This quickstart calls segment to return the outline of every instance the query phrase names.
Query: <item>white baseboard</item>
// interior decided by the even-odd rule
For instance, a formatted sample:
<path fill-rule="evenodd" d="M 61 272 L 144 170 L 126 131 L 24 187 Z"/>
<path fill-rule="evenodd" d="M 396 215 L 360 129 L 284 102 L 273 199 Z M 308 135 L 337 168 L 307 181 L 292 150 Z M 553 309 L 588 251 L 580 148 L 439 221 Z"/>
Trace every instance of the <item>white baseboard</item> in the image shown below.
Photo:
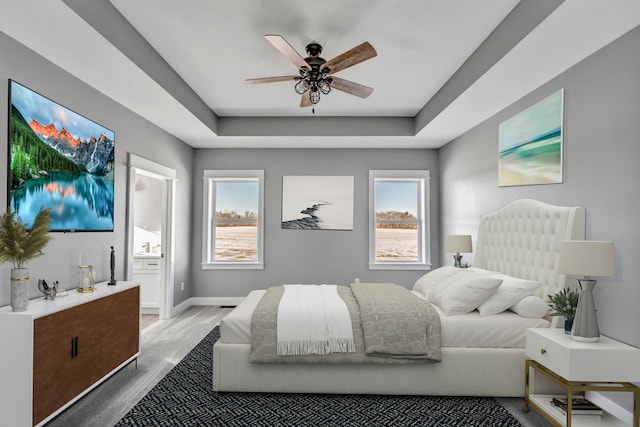
<path fill-rule="evenodd" d="M 170 317 L 173 317 L 192 306 L 191 300 L 190 298 L 173 307 Z"/>
<path fill-rule="evenodd" d="M 159 314 L 159 307 L 155 306 L 156 307 L 146 306 L 142 305 L 140 309 L 141 313 L 144 314 Z"/>
<path fill-rule="evenodd" d="M 241 297 L 190 297 L 193 306 L 237 306 L 245 298 Z"/>
<path fill-rule="evenodd" d="M 602 393 L 598 392 L 586 392 L 586 397 L 595 404 L 599 406 L 604 410 L 610 413 L 621 420 L 627 425 L 633 425 L 633 393 L 628 393 L 616 392 L 615 395 L 619 398 L 614 401 Z"/>
<path fill-rule="evenodd" d="M 192 297 L 173 307 L 171 318 L 192 306 L 237 306 L 245 297 Z"/>

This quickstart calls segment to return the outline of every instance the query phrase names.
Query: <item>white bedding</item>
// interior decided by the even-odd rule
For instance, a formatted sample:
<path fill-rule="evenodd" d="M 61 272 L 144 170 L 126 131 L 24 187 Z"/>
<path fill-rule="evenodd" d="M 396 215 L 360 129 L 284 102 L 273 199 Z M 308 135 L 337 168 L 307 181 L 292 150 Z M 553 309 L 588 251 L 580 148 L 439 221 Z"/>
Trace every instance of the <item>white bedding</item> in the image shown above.
<path fill-rule="evenodd" d="M 290 355 L 305 355 L 314 354 L 325 355 L 337 352 L 355 352 L 355 347 L 351 319 L 346 304 L 338 294 L 336 285 L 300 285 L 286 284 L 277 311 L 277 356 Z"/>
<path fill-rule="evenodd" d="M 525 318 L 515 313 L 507 311 L 498 315 L 482 316 L 476 311 L 462 315 L 446 316 L 440 308 L 436 306 L 441 319 L 441 347 L 495 348 L 524 348 L 524 332 L 526 328 L 532 328 L 549 327 L 550 323 L 544 319 L 535 319 Z M 251 336 L 251 318 L 254 309 L 264 294 L 265 290 L 254 290 L 228 315 L 221 321 L 220 326 L 221 342 L 233 344 L 249 344 Z M 413 292 L 419 296 L 418 292 Z"/>
<path fill-rule="evenodd" d="M 336 365 L 318 364 L 250 363 L 250 326 L 252 309 L 259 301 L 264 290 L 251 293 L 232 315 L 223 321 L 221 328 L 223 338 L 214 345 L 212 385 L 214 391 L 243 392 L 378 394 L 462 396 L 522 396 L 524 391 L 523 365 L 526 359 L 524 348 L 497 348 L 496 340 L 500 340 L 503 346 L 514 345 L 522 346 L 522 338 L 508 337 L 514 330 L 527 327 L 547 326 L 547 321 L 521 318 L 509 311 L 498 315 L 481 317 L 476 311 L 466 315 L 442 317 L 442 363 L 397 365 L 363 364 Z M 473 266 L 487 270 L 501 272 L 515 278 L 539 282 L 543 285 L 535 292 L 538 297 L 525 297 L 521 302 L 529 298 L 544 304 L 543 298 L 565 287 L 565 276 L 557 273 L 557 257 L 559 242 L 563 240 L 579 240 L 585 238 L 585 208 L 555 206 L 533 200 L 515 200 L 502 208 L 481 217 Z M 527 303 L 523 315 L 534 315 Z M 503 319 L 496 325 L 495 319 Z M 515 332 L 521 337 L 523 332 Z"/>
<path fill-rule="evenodd" d="M 251 336 L 251 320 L 254 309 L 259 302 L 266 291 L 264 290 L 254 290 L 249 293 L 245 299 L 224 318 L 220 321 L 220 341 L 225 343 L 234 344 L 249 344 Z"/>

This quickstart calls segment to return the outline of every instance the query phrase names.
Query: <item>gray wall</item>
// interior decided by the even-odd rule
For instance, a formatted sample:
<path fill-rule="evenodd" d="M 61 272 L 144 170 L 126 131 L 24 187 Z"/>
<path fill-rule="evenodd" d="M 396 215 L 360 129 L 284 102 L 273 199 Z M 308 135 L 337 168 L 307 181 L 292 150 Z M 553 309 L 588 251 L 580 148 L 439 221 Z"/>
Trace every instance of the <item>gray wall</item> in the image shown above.
<path fill-rule="evenodd" d="M 418 271 L 384 271 L 368 269 L 368 170 L 373 169 L 427 169 L 431 171 L 431 212 L 432 262 L 439 265 L 438 247 L 439 221 L 438 209 L 439 195 L 437 152 L 432 150 L 321 149 L 197 149 L 194 162 L 193 187 L 194 191 L 192 259 L 193 277 L 192 297 L 245 297 L 249 291 L 287 283 L 326 283 L 347 284 L 358 276 L 362 281 L 393 282 L 410 287 L 422 273 Z M 202 172 L 206 169 L 263 169 L 265 173 L 265 270 L 204 270 L 200 268 L 202 240 Z M 355 177 L 354 231 L 283 230 L 280 226 L 281 216 L 282 175 L 346 175 Z"/>
<path fill-rule="evenodd" d="M 114 232 L 104 233 L 52 233 L 53 239 L 45 249 L 45 255 L 29 262 L 31 280 L 30 297 L 36 297 L 41 295 L 37 289 L 37 278 L 60 281 L 60 287 L 71 288 L 76 286 L 78 253 L 82 252 L 82 261 L 95 266 L 99 280 L 107 280 L 109 276 L 109 253 L 111 244 L 116 248 L 116 279 L 124 279 L 125 260 L 127 153 L 130 152 L 176 169 L 178 178 L 176 200 L 176 240 L 175 279 L 174 304 L 178 303 L 188 298 L 189 290 L 180 293 L 179 282 L 189 283 L 190 260 L 191 174 L 193 149 L 69 74 L 4 34 L 0 32 L 0 50 L 2 56 L 0 70 L 0 202 L 7 203 L 7 131 L 8 79 L 12 79 L 97 122 L 114 131 L 116 140 L 115 163 L 115 217 Z M 10 304 L 9 280 L 11 264 L 0 264 L 0 306 Z"/>
<path fill-rule="evenodd" d="M 638 220 L 640 200 L 640 84 L 638 79 L 640 67 L 640 28 L 636 28 L 621 38 L 531 93 L 485 122 L 440 149 L 442 235 L 460 233 L 476 235 L 479 216 L 518 198 L 532 198 L 555 204 L 585 206 L 587 214 L 586 237 L 590 240 L 615 240 L 618 276 L 599 278 L 594 294 L 597 306 L 601 333 L 640 347 L 640 311 L 636 308 L 640 300 L 640 224 Z M 497 181 L 498 124 L 556 91 L 565 88 L 564 123 L 564 182 L 560 184 L 498 188 Z"/>

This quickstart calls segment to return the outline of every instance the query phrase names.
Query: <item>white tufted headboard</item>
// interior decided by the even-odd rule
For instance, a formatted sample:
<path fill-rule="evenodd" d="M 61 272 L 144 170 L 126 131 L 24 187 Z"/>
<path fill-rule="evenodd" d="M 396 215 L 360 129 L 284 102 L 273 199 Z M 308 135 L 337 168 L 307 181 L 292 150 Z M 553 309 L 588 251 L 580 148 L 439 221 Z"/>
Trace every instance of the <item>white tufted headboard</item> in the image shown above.
<path fill-rule="evenodd" d="M 563 240 L 585 240 L 585 208 L 557 206 L 530 199 L 521 199 L 512 202 L 498 210 L 481 216 L 475 253 L 474 266 L 525 279 L 539 281 L 544 285 L 536 294 L 544 298 L 560 289 L 564 288 L 566 275 L 557 272 L 558 262 L 559 242 Z"/>

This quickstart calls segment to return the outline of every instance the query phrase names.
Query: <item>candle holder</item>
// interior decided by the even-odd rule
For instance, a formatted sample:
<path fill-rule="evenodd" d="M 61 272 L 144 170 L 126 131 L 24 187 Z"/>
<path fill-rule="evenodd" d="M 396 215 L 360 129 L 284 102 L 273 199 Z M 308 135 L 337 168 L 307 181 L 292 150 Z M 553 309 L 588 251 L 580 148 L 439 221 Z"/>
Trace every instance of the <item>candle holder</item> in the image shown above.
<path fill-rule="evenodd" d="M 95 291 L 95 277 L 92 270 L 93 266 L 89 265 L 78 265 L 78 292 L 85 293 L 89 293 Z"/>

